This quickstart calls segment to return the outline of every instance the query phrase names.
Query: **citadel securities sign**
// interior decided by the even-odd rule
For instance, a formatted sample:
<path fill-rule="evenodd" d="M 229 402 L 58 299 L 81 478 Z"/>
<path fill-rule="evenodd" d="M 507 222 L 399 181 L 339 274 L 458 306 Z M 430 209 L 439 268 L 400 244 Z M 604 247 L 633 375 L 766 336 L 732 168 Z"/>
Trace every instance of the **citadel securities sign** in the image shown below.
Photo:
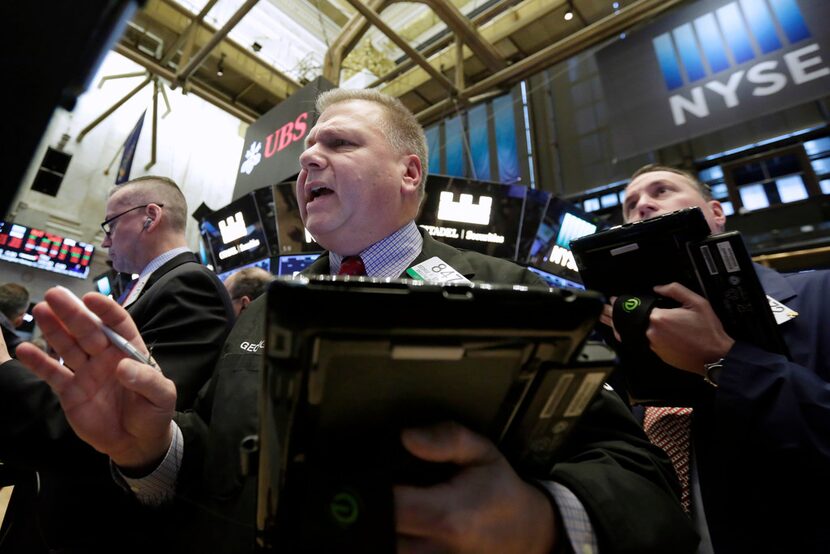
<path fill-rule="evenodd" d="M 624 158 L 684 140 L 825 96 L 830 92 L 830 0 L 701 0 L 674 11 L 598 52 L 596 58 L 610 115 L 615 156 Z"/>
<path fill-rule="evenodd" d="M 248 128 L 237 175 L 233 198 L 237 199 L 247 193 L 263 187 L 272 185 L 294 177 L 301 170 L 298 159 L 303 149 L 305 137 L 316 121 L 315 104 L 317 97 L 321 92 L 333 88 L 331 83 L 321 77 L 313 81 L 265 114 Z"/>

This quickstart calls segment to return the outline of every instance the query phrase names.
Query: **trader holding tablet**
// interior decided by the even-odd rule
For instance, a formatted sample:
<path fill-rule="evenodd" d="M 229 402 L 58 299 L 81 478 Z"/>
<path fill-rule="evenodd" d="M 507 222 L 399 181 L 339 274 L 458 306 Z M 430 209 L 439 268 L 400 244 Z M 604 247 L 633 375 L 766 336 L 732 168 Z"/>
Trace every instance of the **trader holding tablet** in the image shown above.
<path fill-rule="evenodd" d="M 517 474 L 490 441 L 455 423 L 402 431 L 403 446 L 424 461 L 454 463 L 460 469 L 451 480 L 431 487 L 397 486 L 394 491 L 398 551 L 507 552 L 692 552 L 698 542 L 678 504 L 670 462 L 648 441 L 615 393 L 604 390 L 592 402 L 551 467 L 549 481 L 530 483 Z M 99 450 L 109 455 L 128 485 L 143 502 L 165 504 L 183 499 L 176 513 L 183 515 L 178 539 L 195 518 L 201 521 L 198 535 L 187 529 L 187 548 L 200 541 L 211 552 L 241 552 L 254 546 L 255 483 L 239 473 L 239 440 L 258 431 L 256 405 L 264 335 L 265 299 L 254 300 L 242 313 L 226 343 L 210 388 L 200 399 L 195 412 L 174 417 L 176 388 L 157 370 L 125 358 L 56 290 L 35 310 L 46 335 L 71 363 L 74 373 L 23 345 L 19 357 L 56 390 L 76 431 Z M 296 191 L 306 227 L 329 252 L 309 268 L 308 273 L 367 275 L 373 277 L 417 277 L 437 282 L 469 280 L 523 284 L 538 283 L 528 271 L 508 262 L 448 247 L 421 233 L 413 222 L 423 195 L 427 155 L 423 131 L 411 113 L 397 100 L 373 91 L 333 90 L 318 99 L 319 120 L 308 136 Z M 99 296 L 88 295 L 85 303 L 113 330 L 143 348 L 132 323 L 120 307 Z M 102 401 L 89 402 L 90 391 Z"/>
<path fill-rule="evenodd" d="M 675 438 L 682 419 L 691 423 L 691 455 L 678 463 L 682 483 L 690 465 L 687 504 L 703 538 L 702 551 L 727 552 L 826 552 L 830 546 L 829 509 L 826 502 L 830 489 L 827 472 L 830 467 L 830 271 L 818 271 L 784 275 L 758 265 L 755 269 L 777 315 L 780 331 L 792 359 L 728 336 L 707 300 L 677 283 L 655 287 L 654 291 L 679 303 L 679 308 L 651 310 L 646 335 L 652 349 L 665 363 L 698 375 L 711 385 L 689 412 L 672 414 Z M 687 207 L 701 207 L 713 233 L 723 232 L 726 218 L 721 205 L 692 174 L 669 167 L 647 166 L 636 172 L 626 190 L 623 212 L 626 221 L 638 221 Z M 645 427 L 661 426 L 656 422 L 673 408 L 646 408 Z M 688 445 L 688 440 L 666 444 L 673 452 Z M 606 324 L 613 325 L 610 305 L 602 318 Z M 655 432 L 655 443 L 661 443 L 667 436 Z"/>

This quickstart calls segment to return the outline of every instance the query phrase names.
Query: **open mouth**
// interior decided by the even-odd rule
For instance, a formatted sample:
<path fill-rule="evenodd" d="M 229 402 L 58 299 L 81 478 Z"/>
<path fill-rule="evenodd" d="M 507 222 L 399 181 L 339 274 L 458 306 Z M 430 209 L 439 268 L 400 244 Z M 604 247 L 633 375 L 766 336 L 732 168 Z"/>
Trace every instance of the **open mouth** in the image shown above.
<path fill-rule="evenodd" d="M 326 196 L 334 193 L 332 190 L 324 186 L 320 186 L 318 187 L 314 187 L 311 191 L 309 195 L 308 202 L 311 202 L 318 198 L 322 196 Z"/>

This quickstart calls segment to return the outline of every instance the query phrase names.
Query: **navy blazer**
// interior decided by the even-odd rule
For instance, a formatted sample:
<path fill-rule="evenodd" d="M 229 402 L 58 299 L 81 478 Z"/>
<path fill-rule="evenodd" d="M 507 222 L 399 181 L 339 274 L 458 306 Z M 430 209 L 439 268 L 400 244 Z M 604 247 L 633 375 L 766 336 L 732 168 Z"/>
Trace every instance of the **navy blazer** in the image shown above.
<path fill-rule="evenodd" d="M 757 265 L 756 269 L 766 293 L 799 313 L 798 317 L 779 326 L 793 360 L 738 341 L 727 356 L 715 397 L 696 408 L 693 427 L 694 444 L 704 507 L 715 552 L 800 552 L 830 552 L 830 388 L 830 270 L 785 275 Z"/>

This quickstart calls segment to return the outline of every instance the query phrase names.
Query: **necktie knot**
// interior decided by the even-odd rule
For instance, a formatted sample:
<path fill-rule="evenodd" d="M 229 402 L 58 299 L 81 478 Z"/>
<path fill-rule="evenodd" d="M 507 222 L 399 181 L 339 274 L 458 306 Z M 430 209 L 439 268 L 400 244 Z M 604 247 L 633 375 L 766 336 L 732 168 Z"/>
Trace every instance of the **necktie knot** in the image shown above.
<path fill-rule="evenodd" d="M 355 255 L 353 256 L 347 256 L 342 259 L 338 275 L 359 276 L 366 276 L 366 271 L 364 263 L 360 256 Z"/>

